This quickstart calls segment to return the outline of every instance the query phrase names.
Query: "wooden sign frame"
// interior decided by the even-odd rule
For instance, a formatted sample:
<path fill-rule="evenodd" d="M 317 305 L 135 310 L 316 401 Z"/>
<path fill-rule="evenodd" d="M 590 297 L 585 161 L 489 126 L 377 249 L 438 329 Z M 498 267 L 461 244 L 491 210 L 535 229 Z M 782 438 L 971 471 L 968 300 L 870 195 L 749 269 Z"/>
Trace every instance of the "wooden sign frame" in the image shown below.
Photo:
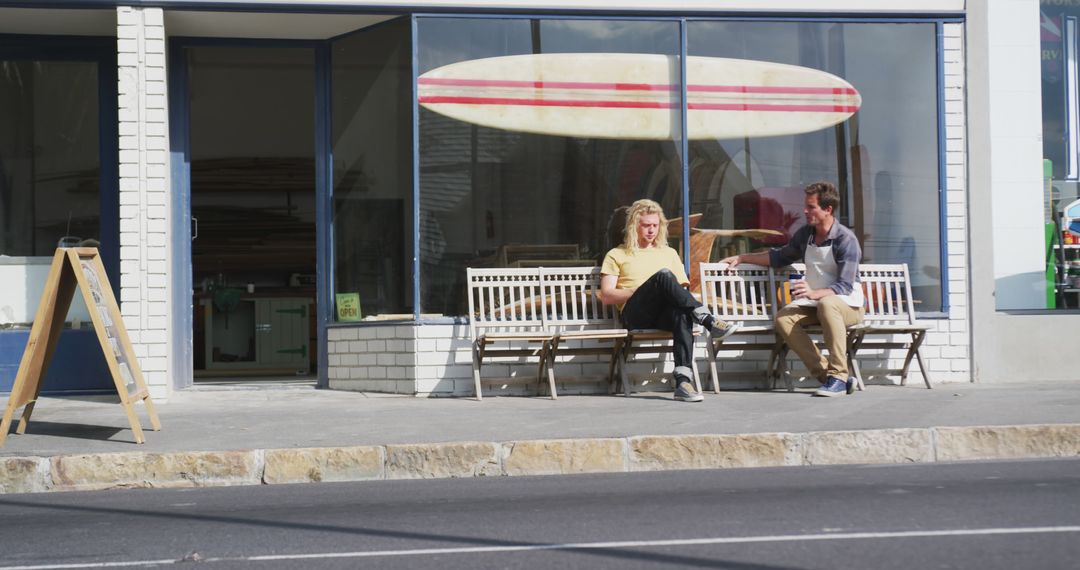
<path fill-rule="evenodd" d="M 0 426 L 0 446 L 4 444 L 16 409 L 25 407 L 15 433 L 24 434 L 37 401 L 46 372 L 59 340 L 77 286 L 81 291 L 122 405 L 127 415 L 137 443 L 144 443 L 145 439 L 133 403 L 143 401 L 154 431 L 159 431 L 161 426 L 101 260 L 97 248 L 58 248 L 55 253 L 31 331 Z"/>

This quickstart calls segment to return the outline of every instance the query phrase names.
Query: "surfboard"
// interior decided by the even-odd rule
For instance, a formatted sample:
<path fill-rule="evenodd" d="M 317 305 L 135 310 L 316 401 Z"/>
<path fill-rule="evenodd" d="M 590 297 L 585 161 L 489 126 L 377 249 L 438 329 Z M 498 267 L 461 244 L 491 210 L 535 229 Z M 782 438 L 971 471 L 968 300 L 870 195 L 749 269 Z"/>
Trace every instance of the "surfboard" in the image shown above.
<path fill-rule="evenodd" d="M 658 140 L 672 140 L 679 137 L 681 97 L 679 60 L 674 56 L 622 53 L 584 53 L 516 55 L 463 61 L 433 69 L 418 77 L 418 101 L 424 108 L 458 120 L 499 129 L 569 137 Z M 861 107 L 861 95 L 844 78 L 806 67 L 752 60 L 691 56 L 687 57 L 688 138 L 692 140 L 776 136 L 810 132 L 833 126 L 852 116 Z"/>

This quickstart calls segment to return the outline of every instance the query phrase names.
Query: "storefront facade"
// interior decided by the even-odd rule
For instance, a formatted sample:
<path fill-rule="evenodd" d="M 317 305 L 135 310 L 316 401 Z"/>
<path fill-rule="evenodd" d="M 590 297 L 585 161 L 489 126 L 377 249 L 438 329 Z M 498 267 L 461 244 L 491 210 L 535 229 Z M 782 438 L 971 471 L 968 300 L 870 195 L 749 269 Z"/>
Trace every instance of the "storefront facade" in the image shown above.
<path fill-rule="evenodd" d="M 1070 323 L 1080 315 L 1061 301 L 1048 310 L 1046 283 L 1031 276 L 1038 263 L 998 257 L 1035 243 L 1025 212 L 1057 207 L 1043 203 L 1038 70 L 1040 5 L 1036 0 L 991 3 L 834 1 L 806 8 L 799 2 L 678 2 L 661 10 L 644 2 L 533 2 L 401 5 L 365 2 L 153 2 L 129 6 L 89 1 L 51 10 L 0 6 L 0 60 L 5 63 L 0 107 L 26 110 L 0 148 L 9 165 L 4 175 L 7 271 L 24 287 L 12 293 L 0 346 L 18 346 L 34 307 L 34 266 L 52 253 L 60 220 L 87 218 L 60 234 L 98 238 L 144 371 L 157 398 L 214 374 L 307 375 L 328 388 L 442 396 L 469 395 L 473 389 L 464 284 L 466 267 L 597 263 L 611 244 L 608 225 L 613 210 L 643 196 L 661 202 L 670 217 L 698 216 L 698 228 L 773 229 L 789 235 L 801 224 L 801 186 L 820 179 L 835 181 L 843 198 L 839 219 L 859 234 L 867 262 L 909 264 L 920 317 L 934 325 L 924 348 L 935 381 L 1007 380 L 1068 378 L 1064 347 Z M 840 77 L 858 91 L 862 105 L 836 126 L 797 128 L 815 108 L 791 106 L 750 109 L 781 127 L 719 136 L 702 135 L 693 120 L 696 94 L 734 88 L 738 81 L 704 74 L 690 62 L 777 63 Z M 559 125 L 557 114 L 537 125 L 502 128 L 497 119 L 452 117 L 437 109 L 440 101 L 526 105 L 553 98 L 535 92 L 545 81 L 578 107 L 628 106 L 618 98 L 632 91 L 632 104 L 669 109 L 665 127 L 642 135 L 633 125 Z M 627 67 L 618 84 L 500 76 L 497 68 L 449 86 L 439 70 L 482 62 L 552 62 L 558 73 L 598 60 Z M 603 391 L 606 362 L 577 359 L 558 364 L 563 393 Z M 484 366 L 488 389 L 504 394 L 527 393 L 514 379 L 532 375 L 534 364 Z M 725 385 L 748 388 L 767 357 L 751 354 L 723 361 Z M 734 238 L 718 242 L 712 258 L 783 242 Z M 635 365 L 634 379 L 649 383 L 671 365 L 660 358 Z M 48 110 L 73 108 L 55 93 L 78 99 L 93 125 Z M 25 150 L 54 135 L 54 164 Z M 89 58 L 97 75 L 91 87 L 69 68 Z M 75 40 L 98 48 L 52 65 Z M 901 352 L 871 356 L 863 366 L 870 371 L 903 357 Z M 0 350 L 0 370 L 14 371 L 21 349 Z M 635 58 L 659 64 L 662 74 L 646 80 Z M 76 315 L 68 338 L 87 333 Z M 93 172 L 99 181 L 91 187 L 76 172 Z M 97 90 L 91 106 L 75 89 Z M 1018 346 L 1037 359 L 1012 359 Z M 94 197 L 87 205 L 69 203 L 71 196 Z M 54 390 L 95 389 L 77 382 Z M 65 76 L 65 89 L 45 87 Z"/>

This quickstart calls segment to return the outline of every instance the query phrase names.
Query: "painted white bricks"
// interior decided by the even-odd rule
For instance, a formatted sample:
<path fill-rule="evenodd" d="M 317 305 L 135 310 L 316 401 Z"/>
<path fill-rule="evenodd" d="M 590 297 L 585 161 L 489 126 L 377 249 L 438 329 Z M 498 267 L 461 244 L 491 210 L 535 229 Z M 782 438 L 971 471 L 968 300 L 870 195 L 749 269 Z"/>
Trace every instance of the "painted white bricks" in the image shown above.
<path fill-rule="evenodd" d="M 383 325 L 331 328 L 328 332 L 328 378 L 331 389 L 415 394 L 417 390 L 415 383 L 416 372 L 414 332 L 417 328 L 411 325 L 387 324 Z"/>
<path fill-rule="evenodd" d="M 119 175 L 121 285 L 120 289 L 121 309 L 154 397 L 167 398 L 171 387 L 169 377 L 171 358 L 169 347 L 170 332 L 168 326 L 170 277 L 168 267 L 170 237 L 168 219 L 169 193 L 167 143 L 167 94 L 163 16 L 161 8 L 139 8 L 122 6 L 117 8 Z"/>
<path fill-rule="evenodd" d="M 949 319 L 927 334 L 924 354 L 931 363 L 934 380 L 955 381 L 970 380 L 970 361 L 967 293 L 969 289 L 968 274 L 967 173 L 965 77 L 964 32 L 963 23 L 944 24 L 944 51 L 945 99 L 946 197 L 947 209 L 945 218 L 947 242 L 943 245 L 947 248 Z"/>

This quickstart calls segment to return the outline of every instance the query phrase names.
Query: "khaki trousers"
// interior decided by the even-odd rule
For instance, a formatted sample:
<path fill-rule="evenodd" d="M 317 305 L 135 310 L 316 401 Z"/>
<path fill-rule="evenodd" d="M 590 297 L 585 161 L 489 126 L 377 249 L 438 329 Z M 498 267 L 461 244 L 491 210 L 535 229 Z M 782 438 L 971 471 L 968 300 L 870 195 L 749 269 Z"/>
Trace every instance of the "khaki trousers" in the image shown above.
<path fill-rule="evenodd" d="M 852 307 L 837 296 L 829 296 L 819 300 L 817 307 L 802 307 L 790 304 L 780 310 L 776 319 L 776 329 L 790 349 L 796 353 L 809 370 L 810 374 L 823 383 L 829 375 L 845 381 L 850 377 L 847 362 L 847 327 L 863 322 L 863 309 Z M 829 353 L 826 359 L 803 327 L 820 325 L 823 331 L 825 347 Z"/>

